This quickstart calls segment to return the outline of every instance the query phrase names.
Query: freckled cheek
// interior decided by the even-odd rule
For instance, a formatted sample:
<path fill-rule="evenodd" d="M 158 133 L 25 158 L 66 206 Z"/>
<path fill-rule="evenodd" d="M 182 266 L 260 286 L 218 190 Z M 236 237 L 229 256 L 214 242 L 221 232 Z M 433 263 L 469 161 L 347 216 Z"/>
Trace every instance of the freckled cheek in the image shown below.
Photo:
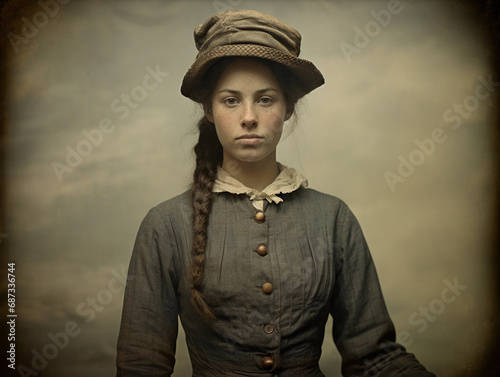
<path fill-rule="evenodd" d="M 228 114 L 222 113 L 223 114 L 218 114 L 216 118 L 215 117 L 216 124 L 217 124 L 223 127 L 226 126 L 227 128 L 227 124 L 231 122 L 231 118 Z"/>
<path fill-rule="evenodd" d="M 227 113 L 220 112 L 214 117 L 214 121 L 216 126 L 216 130 L 219 137 L 219 139 L 224 138 L 231 138 L 231 134 L 234 130 L 235 120 L 231 114 Z"/>
<path fill-rule="evenodd" d="M 226 129 L 230 128 L 234 123 L 235 119 L 234 114 L 228 113 L 229 112 L 220 111 L 215 117 L 214 115 L 214 119 L 216 126 L 221 128 Z"/>
<path fill-rule="evenodd" d="M 283 127 L 284 120 L 281 114 L 276 114 L 269 118 L 269 126 L 270 131 L 277 134 L 281 134 Z"/>

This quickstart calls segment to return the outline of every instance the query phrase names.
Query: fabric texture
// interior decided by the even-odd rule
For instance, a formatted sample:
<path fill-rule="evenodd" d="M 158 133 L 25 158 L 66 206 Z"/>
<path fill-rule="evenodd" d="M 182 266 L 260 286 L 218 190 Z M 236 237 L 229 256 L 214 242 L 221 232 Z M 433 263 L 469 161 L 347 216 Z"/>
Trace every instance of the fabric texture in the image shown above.
<path fill-rule="evenodd" d="M 287 67 L 300 79 L 301 83 L 300 87 L 303 95 L 324 84 L 324 77 L 311 61 L 299 58 L 301 42 L 301 36 L 298 31 L 284 22 L 272 16 L 253 10 L 230 10 L 213 15 L 195 29 L 194 34 L 195 43 L 198 53 L 194 62 L 185 75 L 181 87 L 181 94 L 196 101 L 201 101 L 199 86 L 205 73 L 216 60 L 223 57 L 234 56 L 256 57 L 271 60 Z"/>
<path fill-rule="evenodd" d="M 214 200 L 209 221 L 203 292 L 217 319 L 213 324 L 203 320 L 191 305 L 191 283 L 189 275 L 192 242 L 190 197 L 188 192 L 167 201 L 152 209 L 144 219 L 138 233 L 130 264 L 118 344 L 117 376 L 170 376 L 174 368 L 179 316 L 185 332 L 194 376 L 282 376 L 324 377 L 318 365 L 327 317 L 333 316 L 333 338 L 342 358 L 342 372 L 344 376 L 427 377 L 435 376 L 419 364 L 417 360 L 395 341 L 395 331 L 386 309 L 373 261 L 357 220 L 343 201 L 300 185 L 294 192 L 279 194 L 283 202 L 263 200 L 264 221 L 256 221 L 255 213 L 259 213 L 246 194 L 218 193 Z"/>

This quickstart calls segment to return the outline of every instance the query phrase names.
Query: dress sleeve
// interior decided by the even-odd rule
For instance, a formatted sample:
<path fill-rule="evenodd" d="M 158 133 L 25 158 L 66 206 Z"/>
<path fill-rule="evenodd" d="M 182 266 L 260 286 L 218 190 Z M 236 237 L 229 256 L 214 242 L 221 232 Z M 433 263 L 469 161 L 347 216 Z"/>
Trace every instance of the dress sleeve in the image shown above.
<path fill-rule="evenodd" d="M 342 357 L 342 375 L 347 376 L 412 377 L 435 377 L 435 374 L 428 372 L 416 359 L 412 354 L 406 352 L 404 347 L 395 342 L 395 330 L 392 322 L 388 314 L 372 258 L 359 224 L 347 205 L 341 203 L 337 217 L 334 244 L 336 280 L 330 305 L 330 312 L 333 318 L 333 335 L 334 341 Z"/>
<path fill-rule="evenodd" d="M 122 317 L 117 349 L 117 376 L 121 377 L 144 376 L 170 376 L 173 372 L 175 360 L 175 351 L 178 328 L 178 311 L 176 294 L 177 282 L 174 266 L 174 255 L 175 243 L 169 227 L 164 222 L 158 210 L 152 209 L 142 222 L 135 243 L 130 263 L 125 293 Z"/>

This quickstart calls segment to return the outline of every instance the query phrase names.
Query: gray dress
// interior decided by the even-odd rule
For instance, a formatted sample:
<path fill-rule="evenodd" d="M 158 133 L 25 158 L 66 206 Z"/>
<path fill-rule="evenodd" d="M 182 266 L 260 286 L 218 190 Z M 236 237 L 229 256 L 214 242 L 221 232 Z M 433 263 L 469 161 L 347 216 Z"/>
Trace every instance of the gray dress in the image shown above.
<path fill-rule="evenodd" d="M 301 187 L 291 193 L 283 194 L 282 204 L 266 203 L 262 213 L 255 209 L 247 196 L 224 192 L 216 194 L 209 222 L 203 294 L 218 320 L 209 324 L 197 314 L 191 303 L 191 283 L 189 277 L 191 258 L 191 206 L 188 192 L 162 203 L 150 211 L 140 227 L 130 264 L 118 345 L 117 376 L 170 376 L 174 368 L 178 315 L 184 328 L 193 369 L 193 376 L 324 376 L 318 365 L 328 314 L 334 316 L 333 338 L 342 356 L 342 372 L 344 376 L 434 376 L 400 345 L 395 342 L 395 330 L 386 309 L 374 265 L 359 224 L 347 206 L 339 198 Z"/>

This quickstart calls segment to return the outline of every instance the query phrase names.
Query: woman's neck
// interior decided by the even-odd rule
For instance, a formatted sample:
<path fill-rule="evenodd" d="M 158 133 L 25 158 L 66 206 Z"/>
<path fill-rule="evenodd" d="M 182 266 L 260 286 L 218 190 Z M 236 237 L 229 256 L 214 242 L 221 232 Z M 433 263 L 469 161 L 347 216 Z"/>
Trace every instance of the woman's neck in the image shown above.
<path fill-rule="evenodd" d="M 234 160 L 227 156 L 224 156 L 222 168 L 232 176 L 246 186 L 254 189 L 260 192 L 265 189 L 268 185 L 272 183 L 279 174 L 278 164 L 275 156 L 268 156 L 271 157 L 260 161 L 252 162 L 245 162 Z"/>

